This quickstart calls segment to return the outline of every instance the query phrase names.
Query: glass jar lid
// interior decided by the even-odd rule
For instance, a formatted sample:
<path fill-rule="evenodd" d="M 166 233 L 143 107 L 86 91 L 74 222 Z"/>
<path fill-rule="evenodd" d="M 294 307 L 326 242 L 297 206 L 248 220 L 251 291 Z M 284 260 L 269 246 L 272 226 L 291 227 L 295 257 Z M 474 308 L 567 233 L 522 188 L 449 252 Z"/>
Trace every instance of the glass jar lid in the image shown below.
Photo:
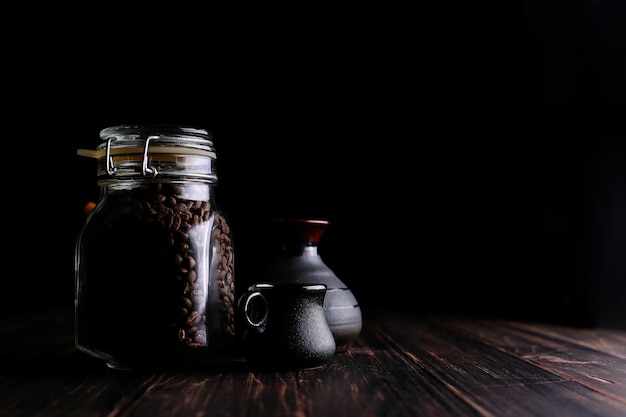
<path fill-rule="evenodd" d="M 200 128 L 174 125 L 121 125 L 102 129 L 99 134 L 101 141 L 95 150 L 78 149 L 77 154 L 82 156 L 98 159 L 98 177 L 106 177 L 118 179 L 127 179 L 150 178 L 169 176 L 181 176 L 216 181 L 214 162 L 216 158 L 212 135 L 209 131 Z"/>

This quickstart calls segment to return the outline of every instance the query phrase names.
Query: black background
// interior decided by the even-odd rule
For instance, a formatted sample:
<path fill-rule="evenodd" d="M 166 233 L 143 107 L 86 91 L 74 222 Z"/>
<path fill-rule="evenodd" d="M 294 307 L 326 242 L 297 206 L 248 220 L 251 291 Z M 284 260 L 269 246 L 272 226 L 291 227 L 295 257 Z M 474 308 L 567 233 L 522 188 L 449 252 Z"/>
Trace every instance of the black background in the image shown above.
<path fill-rule="evenodd" d="M 324 260 L 353 291 L 364 309 L 393 308 L 501 316 L 597 325 L 626 326 L 626 169 L 624 116 L 626 104 L 626 9 L 620 1 L 533 0 L 485 3 L 459 2 L 420 3 L 405 7 L 376 5 L 195 6 L 169 4 L 142 8 L 99 3 L 88 6 L 37 5 L 26 2 L 3 6 L 5 74 L 2 85 L 6 244 L 2 314 L 17 314 L 27 309 L 73 307 L 73 248 L 85 203 L 98 198 L 94 161 L 75 156 L 78 148 L 95 149 L 100 129 L 118 124 L 169 123 L 203 127 L 213 132 L 218 155 L 217 203 L 229 219 L 234 231 L 237 279 L 252 281 L 264 240 L 260 224 L 277 216 L 325 218 L 332 222 L 318 248 Z"/>

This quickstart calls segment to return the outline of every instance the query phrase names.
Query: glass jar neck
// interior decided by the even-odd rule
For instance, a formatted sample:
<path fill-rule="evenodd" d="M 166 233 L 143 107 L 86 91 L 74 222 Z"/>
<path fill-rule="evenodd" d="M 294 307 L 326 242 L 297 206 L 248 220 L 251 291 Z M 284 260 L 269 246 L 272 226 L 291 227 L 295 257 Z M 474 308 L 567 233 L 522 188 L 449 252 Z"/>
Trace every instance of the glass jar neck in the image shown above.
<path fill-rule="evenodd" d="M 151 196 L 155 201 L 160 201 L 165 202 L 166 199 L 182 199 L 188 201 L 214 201 L 214 184 L 207 181 L 172 179 L 158 179 L 160 180 L 149 179 L 130 181 L 120 181 L 112 179 L 98 181 L 102 199 L 113 193 L 124 192 L 130 192 L 141 193 L 147 196 Z"/>

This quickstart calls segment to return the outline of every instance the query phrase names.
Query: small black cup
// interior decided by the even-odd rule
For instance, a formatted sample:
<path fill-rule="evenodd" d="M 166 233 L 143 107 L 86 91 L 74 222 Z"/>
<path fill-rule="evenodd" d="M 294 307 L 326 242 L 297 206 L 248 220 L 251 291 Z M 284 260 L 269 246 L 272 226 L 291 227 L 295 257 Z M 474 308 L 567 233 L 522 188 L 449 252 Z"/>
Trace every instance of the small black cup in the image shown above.
<path fill-rule="evenodd" d="M 245 357 L 251 363 L 261 367 L 292 369 L 308 369 L 321 367 L 325 363 L 335 354 L 336 345 L 331 331 L 326 320 L 323 304 L 327 289 L 324 284 L 271 283 L 258 283 L 249 287 L 247 292 L 238 299 L 238 311 L 242 328 L 241 340 Z"/>

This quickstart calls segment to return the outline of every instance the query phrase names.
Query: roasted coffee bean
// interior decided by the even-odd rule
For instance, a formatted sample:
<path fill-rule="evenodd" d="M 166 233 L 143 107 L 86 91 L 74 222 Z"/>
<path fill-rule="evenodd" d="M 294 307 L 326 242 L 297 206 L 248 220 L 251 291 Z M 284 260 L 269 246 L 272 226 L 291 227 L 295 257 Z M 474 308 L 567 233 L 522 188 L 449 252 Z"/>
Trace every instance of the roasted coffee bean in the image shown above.
<path fill-rule="evenodd" d="M 199 330 L 194 334 L 193 339 L 194 342 L 199 344 L 200 345 L 205 345 L 207 341 L 206 338 L 207 336 L 206 331 L 202 330 Z"/>
<path fill-rule="evenodd" d="M 177 226 L 176 230 L 173 233 L 173 234 L 175 241 L 180 242 L 187 242 L 189 239 L 188 234 L 187 234 L 182 231 L 178 230 L 179 225 L 180 227 L 180 222 Z M 179 217 L 178 217 L 179 219 L 181 218 Z"/>
<path fill-rule="evenodd" d="M 192 311 L 187 317 L 187 325 L 194 327 L 198 325 L 200 323 L 201 317 L 200 313 L 197 311 Z"/>

